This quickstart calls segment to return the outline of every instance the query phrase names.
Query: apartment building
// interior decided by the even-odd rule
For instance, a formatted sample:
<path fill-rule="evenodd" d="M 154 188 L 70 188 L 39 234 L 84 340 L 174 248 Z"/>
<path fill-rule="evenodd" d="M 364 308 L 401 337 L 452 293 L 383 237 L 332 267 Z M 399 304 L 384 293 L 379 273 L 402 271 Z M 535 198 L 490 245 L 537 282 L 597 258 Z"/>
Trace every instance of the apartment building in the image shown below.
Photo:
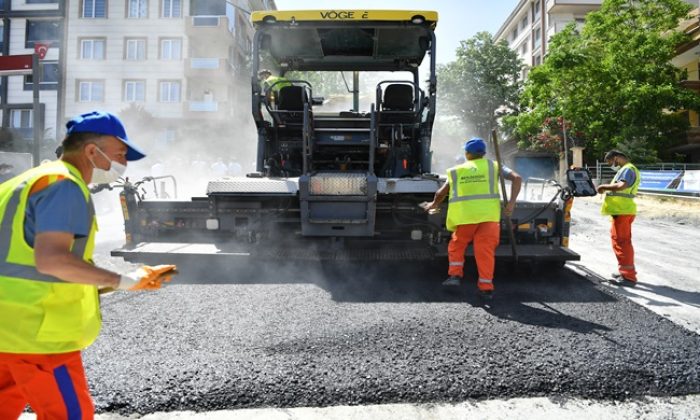
<path fill-rule="evenodd" d="M 553 35 L 559 32 L 567 25 L 573 21 L 582 26 L 586 13 L 599 9 L 603 0 L 520 0 L 516 6 L 495 35 L 497 41 L 506 40 L 511 48 L 516 51 L 526 66 L 522 77 L 526 76 L 528 68 L 541 64 L 546 54 L 549 40 Z"/>
<path fill-rule="evenodd" d="M 677 49 L 677 56 L 671 61 L 675 66 L 685 70 L 688 78 L 682 83 L 685 87 L 700 95 L 700 9 L 696 8 L 691 13 L 689 19 L 680 23 L 679 29 L 689 35 L 689 41 Z M 700 163 L 700 113 L 690 110 L 687 113 L 690 126 L 686 138 L 669 148 L 669 152 L 686 156 L 686 162 Z"/>
<path fill-rule="evenodd" d="M 497 41 L 506 40 L 511 48 L 516 51 L 526 66 L 523 77 L 527 74 L 528 68 L 541 64 L 547 53 L 549 41 L 551 37 L 562 30 L 573 21 L 580 26 L 584 23 L 586 14 L 599 9 L 603 0 L 520 0 L 494 36 Z M 698 6 L 698 0 L 686 0 L 691 5 Z"/>
<path fill-rule="evenodd" d="M 43 77 L 40 81 L 40 120 L 42 125 L 40 129 L 44 134 L 44 138 L 55 138 L 57 132 L 56 127 L 60 126 L 62 121 L 60 105 L 63 92 L 61 79 L 64 60 L 64 3 L 60 0 L 0 0 L 0 54 L 5 55 L 33 54 L 35 43 L 42 43 L 50 46 L 46 55 L 40 62 Z M 14 150 L 29 151 L 33 137 L 33 80 L 31 75 L 22 76 L 16 75 L 0 77 L 0 117 L 4 137 L 10 132 L 15 139 Z"/>
<path fill-rule="evenodd" d="M 78 0 L 70 2 L 66 12 L 66 68 L 64 117 L 99 108 L 120 114 L 131 112 L 152 116 L 148 122 L 149 138 L 155 137 L 155 146 L 165 147 L 183 137 L 183 128 L 195 125 L 204 129 L 200 134 L 206 138 L 206 129 L 228 121 L 241 111 L 237 105 L 241 91 L 237 86 L 251 79 L 246 66 L 252 35 L 249 12 L 255 10 L 275 9 L 274 1 L 256 0 Z"/>

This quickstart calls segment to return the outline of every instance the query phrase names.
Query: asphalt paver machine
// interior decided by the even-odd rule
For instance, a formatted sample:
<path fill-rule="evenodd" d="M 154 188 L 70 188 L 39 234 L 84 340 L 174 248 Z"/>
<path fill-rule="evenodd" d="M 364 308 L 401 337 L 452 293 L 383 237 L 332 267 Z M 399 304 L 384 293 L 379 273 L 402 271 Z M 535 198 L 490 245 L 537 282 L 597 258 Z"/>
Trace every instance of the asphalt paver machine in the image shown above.
<path fill-rule="evenodd" d="M 436 109 L 436 37 L 437 12 L 423 11 L 332 10 L 326 11 L 269 11 L 252 13 L 254 34 L 251 70 L 252 114 L 257 130 L 257 171 L 246 176 L 211 179 L 204 195 L 184 201 L 150 200 L 142 194 L 139 183 L 125 182 L 121 193 L 127 244 L 111 253 L 137 262 L 177 262 L 186 257 L 269 262 L 276 260 L 430 260 L 445 256 L 450 234 L 445 228 L 446 211 L 428 215 L 418 204 L 430 200 L 446 178 L 431 172 L 431 137 Z M 560 264 L 580 257 L 568 249 L 569 212 L 575 189 L 558 186 L 550 200 L 519 200 L 512 218 L 519 260 L 542 260 Z M 346 81 L 352 76 L 352 106 L 332 111 L 329 98 L 321 97 L 309 75 L 340 73 Z M 259 83 L 257 75 L 261 68 L 268 68 L 286 78 L 278 86 Z M 498 259 L 513 259 L 505 222 L 497 255 Z"/>

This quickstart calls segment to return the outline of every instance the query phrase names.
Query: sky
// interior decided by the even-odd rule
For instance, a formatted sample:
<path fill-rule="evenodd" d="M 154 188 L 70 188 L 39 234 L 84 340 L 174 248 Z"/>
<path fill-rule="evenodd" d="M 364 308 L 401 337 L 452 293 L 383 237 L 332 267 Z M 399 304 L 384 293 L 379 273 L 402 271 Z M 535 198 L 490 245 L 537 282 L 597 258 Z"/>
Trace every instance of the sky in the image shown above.
<path fill-rule="evenodd" d="M 387 9 L 410 10 L 429 10 L 438 12 L 438 22 L 436 31 L 437 51 L 437 63 L 447 63 L 455 59 L 455 51 L 458 47 L 461 40 L 466 40 L 482 30 L 495 34 L 518 3 L 518 0 L 421 0 L 335 0 L 331 1 L 313 0 L 275 0 L 278 10 L 319 9 L 323 10 L 330 9 Z"/>

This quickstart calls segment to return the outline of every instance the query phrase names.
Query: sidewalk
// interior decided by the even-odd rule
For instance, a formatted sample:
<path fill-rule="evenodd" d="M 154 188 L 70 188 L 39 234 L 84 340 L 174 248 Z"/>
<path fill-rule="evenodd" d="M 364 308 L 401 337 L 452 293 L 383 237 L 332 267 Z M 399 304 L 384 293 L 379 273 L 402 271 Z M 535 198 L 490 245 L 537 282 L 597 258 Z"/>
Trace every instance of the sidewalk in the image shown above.
<path fill-rule="evenodd" d="M 572 399 L 524 398 L 467 402 L 455 404 L 423 404 L 419 405 L 399 404 L 364 406 L 344 406 L 317 408 L 298 408 L 280 409 L 276 408 L 231 410 L 207 412 L 164 412 L 149 414 L 142 417 L 136 415 L 124 416 L 113 414 L 103 414 L 95 416 L 95 420 L 130 420 L 135 419 L 154 420 L 330 420 L 370 419 L 375 420 L 407 420 L 411 419 L 430 420 L 457 420 L 472 419 L 511 420 L 515 418 L 534 420 L 573 420 L 577 419 L 596 420 L 659 420 L 663 419 L 688 420 L 700 418 L 700 394 L 691 396 L 664 398 L 652 397 L 625 402 Z M 32 420 L 37 417 L 32 414 L 24 414 L 20 420 Z"/>

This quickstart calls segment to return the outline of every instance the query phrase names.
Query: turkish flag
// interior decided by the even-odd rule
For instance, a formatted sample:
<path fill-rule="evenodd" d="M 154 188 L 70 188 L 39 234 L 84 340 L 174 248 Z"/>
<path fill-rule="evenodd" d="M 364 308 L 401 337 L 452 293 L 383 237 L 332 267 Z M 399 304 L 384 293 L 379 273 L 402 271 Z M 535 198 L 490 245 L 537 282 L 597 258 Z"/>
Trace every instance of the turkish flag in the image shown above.
<path fill-rule="evenodd" d="M 51 43 L 41 42 L 35 42 L 34 45 L 34 49 L 35 53 L 39 56 L 39 59 L 44 59 L 48 51 L 50 44 Z"/>

